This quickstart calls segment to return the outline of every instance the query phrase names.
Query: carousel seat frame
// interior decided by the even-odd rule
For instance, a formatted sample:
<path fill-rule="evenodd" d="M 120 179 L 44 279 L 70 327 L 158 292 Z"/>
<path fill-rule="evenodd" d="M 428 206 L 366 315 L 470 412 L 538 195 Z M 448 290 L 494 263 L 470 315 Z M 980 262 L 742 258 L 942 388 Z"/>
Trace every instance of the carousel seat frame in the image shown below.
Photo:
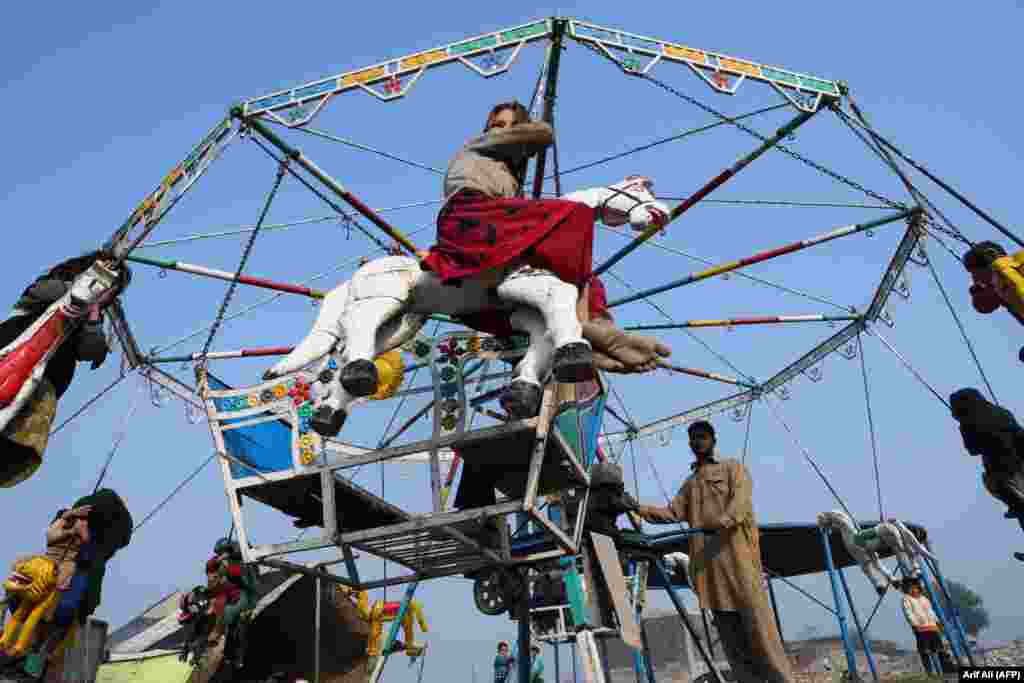
<path fill-rule="evenodd" d="M 342 557 L 322 567 L 344 564 L 347 575 L 330 575 L 335 581 L 361 590 L 471 572 L 489 566 L 513 567 L 581 552 L 590 467 L 594 460 L 607 389 L 600 377 L 589 383 L 563 386 L 551 380 L 545 387 L 539 416 L 472 429 L 473 399 L 467 397 L 467 377 L 477 366 L 496 361 L 515 362 L 523 353 L 522 343 L 470 332 L 455 332 L 431 340 L 426 354 L 432 376 L 435 401 L 432 438 L 368 451 L 313 433 L 308 424 L 312 408 L 309 392 L 315 376 L 306 371 L 246 388 L 232 388 L 203 374 L 199 380 L 230 507 L 245 561 L 292 565 L 283 558 L 289 554 L 335 547 Z M 428 457 L 433 505 L 431 513 L 415 515 L 340 476 L 343 470 L 425 453 Z M 496 504 L 458 511 L 444 511 L 440 467 L 441 450 L 455 449 L 466 463 L 502 468 L 495 487 L 499 495 Z M 246 497 L 292 516 L 298 528 L 322 528 L 322 534 L 280 543 L 254 544 L 241 508 Z M 410 573 L 379 579 L 361 578 L 355 563 L 356 550 L 402 565 Z M 545 541 L 538 544 L 510 543 L 506 518 L 524 515 Z M 468 529 L 492 519 L 505 522 L 501 547 L 483 546 Z"/>

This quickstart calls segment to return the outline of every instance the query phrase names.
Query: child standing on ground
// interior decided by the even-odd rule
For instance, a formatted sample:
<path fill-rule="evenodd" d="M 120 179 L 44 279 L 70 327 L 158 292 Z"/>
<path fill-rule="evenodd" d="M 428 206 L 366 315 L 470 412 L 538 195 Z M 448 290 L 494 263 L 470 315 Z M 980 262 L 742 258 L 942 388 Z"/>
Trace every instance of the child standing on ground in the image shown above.
<path fill-rule="evenodd" d="M 902 600 L 904 616 L 914 632 L 919 653 L 926 672 L 930 674 L 941 674 L 942 670 L 938 666 L 938 655 L 941 650 L 940 629 L 937 617 L 928 597 L 924 595 L 919 580 L 911 580 L 904 581 L 904 588 L 905 594 Z"/>

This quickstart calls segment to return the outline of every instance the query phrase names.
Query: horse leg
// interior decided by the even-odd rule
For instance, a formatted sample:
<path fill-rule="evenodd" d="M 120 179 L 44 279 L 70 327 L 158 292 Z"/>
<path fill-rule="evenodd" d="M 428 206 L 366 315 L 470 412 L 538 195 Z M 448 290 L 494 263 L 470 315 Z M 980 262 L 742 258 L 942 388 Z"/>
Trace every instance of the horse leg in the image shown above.
<path fill-rule="evenodd" d="M 377 334 L 382 325 L 403 313 L 409 300 L 416 273 L 410 267 L 416 261 L 403 257 L 387 257 L 370 262 L 357 271 L 350 282 L 348 299 L 341 318 L 341 325 L 346 337 L 345 354 L 347 361 L 341 371 L 340 381 L 346 392 L 357 397 L 370 396 L 378 389 L 378 372 L 372 361 L 376 352 Z"/>
<path fill-rule="evenodd" d="M 344 368 L 348 359 L 347 348 L 342 344 L 332 353 L 325 357 L 318 370 L 317 379 L 313 384 L 314 402 L 314 413 L 310 420 L 310 427 L 319 434 L 326 437 L 332 437 L 338 434 L 346 421 L 350 405 L 357 398 L 347 391 L 342 381 L 342 373 L 336 373 L 328 368 L 332 357 L 337 361 L 338 367 Z M 373 357 L 396 348 L 415 336 L 425 323 L 425 317 L 417 314 L 406 314 L 389 319 L 377 330 Z"/>
<path fill-rule="evenodd" d="M 839 532 L 845 547 L 858 564 L 879 595 L 883 595 L 886 591 L 890 582 L 879 566 L 876 555 L 870 552 L 856 543 L 856 529 L 852 521 L 845 513 L 837 511 L 818 514 L 818 525 L 830 528 Z"/>
<path fill-rule="evenodd" d="M 876 555 L 872 552 L 866 550 L 853 543 L 851 538 L 849 543 L 846 543 L 847 549 L 860 566 L 865 575 L 873 585 L 878 595 L 883 595 L 887 590 L 891 582 L 891 578 L 886 571 L 882 568 Z M 846 538 L 844 534 L 844 542 Z"/>
<path fill-rule="evenodd" d="M 595 374 L 590 344 L 582 338 L 582 328 L 576 312 L 579 291 L 576 286 L 563 281 L 550 272 L 531 268 L 527 266 L 519 269 L 505 278 L 497 288 L 498 295 L 502 300 L 539 310 L 556 349 L 551 366 L 553 373 L 558 382 L 571 383 L 592 380 Z"/>
<path fill-rule="evenodd" d="M 524 356 L 515 368 L 515 376 L 508 389 L 500 398 L 501 407 L 514 419 L 525 419 L 538 415 L 542 394 L 542 385 L 544 379 L 550 370 L 554 347 L 552 340 L 544 324 L 543 317 L 533 309 L 520 308 L 509 315 L 512 328 L 526 332 L 531 340 Z"/>
<path fill-rule="evenodd" d="M 349 296 L 349 282 L 346 281 L 328 293 L 321 304 L 320 311 L 312 330 L 290 353 L 264 373 L 263 379 L 270 380 L 295 371 L 322 358 L 333 350 L 339 343 L 344 344 L 344 333 L 341 327 L 341 321 Z"/>
<path fill-rule="evenodd" d="M 900 530 L 895 526 L 889 523 L 881 523 L 878 528 L 879 536 L 890 550 L 892 550 L 902 573 L 904 577 L 911 578 L 917 578 L 921 571 L 913 559 L 906 546 Z"/>

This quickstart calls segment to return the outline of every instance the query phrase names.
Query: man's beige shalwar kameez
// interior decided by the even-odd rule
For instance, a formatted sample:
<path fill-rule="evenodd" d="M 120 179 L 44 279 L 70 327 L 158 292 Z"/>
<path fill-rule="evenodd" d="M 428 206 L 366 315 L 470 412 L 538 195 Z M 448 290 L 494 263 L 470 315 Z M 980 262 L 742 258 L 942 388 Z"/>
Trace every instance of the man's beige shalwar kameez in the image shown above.
<path fill-rule="evenodd" d="M 752 483 L 746 468 L 734 459 L 702 464 L 684 483 L 668 507 L 640 505 L 639 514 L 645 520 L 654 523 L 687 522 L 691 528 L 714 530 L 715 534 L 694 534 L 689 541 L 689 580 L 698 596 L 701 607 L 716 612 L 733 612 L 739 615 L 744 633 L 734 634 L 742 640 L 738 643 L 727 633 L 729 620 L 723 614 L 719 630 L 738 681 L 765 681 L 780 683 L 794 681 L 762 580 L 762 568 L 758 529 L 752 506 Z"/>

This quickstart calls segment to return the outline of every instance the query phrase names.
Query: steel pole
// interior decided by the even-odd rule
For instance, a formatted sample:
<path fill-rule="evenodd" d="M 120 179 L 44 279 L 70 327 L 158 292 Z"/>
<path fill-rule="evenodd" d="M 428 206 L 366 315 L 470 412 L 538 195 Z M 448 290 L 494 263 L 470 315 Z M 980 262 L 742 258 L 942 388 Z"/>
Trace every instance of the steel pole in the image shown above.
<path fill-rule="evenodd" d="M 554 111 L 561 52 L 563 48 L 563 39 L 568 23 L 566 19 L 557 18 L 552 20 L 552 31 L 549 58 L 546 75 L 544 105 L 542 120 L 554 127 Z M 547 149 L 539 151 L 537 155 L 533 185 L 533 195 L 534 199 L 540 198 L 542 193 L 546 162 Z M 552 154 L 555 155 L 554 144 Z"/>
<path fill-rule="evenodd" d="M 673 221 L 746 167 L 789 135 L 797 128 L 811 118 L 815 112 L 803 112 L 787 123 L 755 150 L 715 177 L 673 209 L 664 225 L 655 225 L 646 229 L 632 241 L 611 257 L 603 264 L 594 270 L 593 275 L 599 276 L 660 231 L 669 223 Z"/>

